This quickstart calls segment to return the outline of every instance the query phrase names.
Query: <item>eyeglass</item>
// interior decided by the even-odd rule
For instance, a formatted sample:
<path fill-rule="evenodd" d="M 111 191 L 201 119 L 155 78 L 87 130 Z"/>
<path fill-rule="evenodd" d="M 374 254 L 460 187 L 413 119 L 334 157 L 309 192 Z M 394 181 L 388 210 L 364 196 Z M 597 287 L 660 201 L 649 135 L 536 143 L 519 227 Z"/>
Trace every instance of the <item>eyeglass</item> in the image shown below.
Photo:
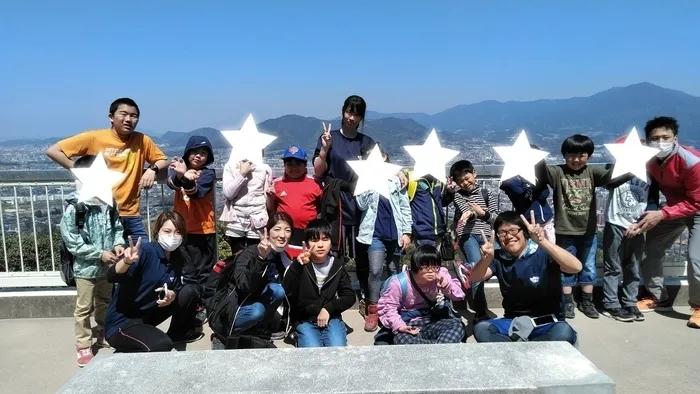
<path fill-rule="evenodd" d="M 521 228 L 517 228 L 513 229 L 500 231 L 496 234 L 499 238 L 503 238 L 507 235 L 513 236 L 517 236 L 522 230 Z"/>
<path fill-rule="evenodd" d="M 429 272 L 437 272 L 440 270 L 441 266 L 440 265 L 436 265 L 432 266 L 432 265 L 430 266 L 424 266 L 423 265 L 422 270 Z"/>

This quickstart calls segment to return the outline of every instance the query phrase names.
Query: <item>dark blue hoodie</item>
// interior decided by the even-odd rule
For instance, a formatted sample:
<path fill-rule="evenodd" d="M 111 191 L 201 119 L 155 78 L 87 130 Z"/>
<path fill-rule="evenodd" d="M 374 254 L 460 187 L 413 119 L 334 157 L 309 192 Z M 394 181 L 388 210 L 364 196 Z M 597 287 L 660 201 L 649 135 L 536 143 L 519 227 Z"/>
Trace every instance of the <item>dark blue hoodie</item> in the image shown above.
<path fill-rule="evenodd" d="M 410 203 L 412 215 L 412 223 L 413 235 L 418 239 L 432 239 L 436 236 L 441 235 L 445 233 L 445 216 L 442 204 L 442 183 L 431 177 L 418 179 L 415 193 Z"/>
<path fill-rule="evenodd" d="M 182 187 L 186 190 L 188 197 L 193 198 L 202 198 L 208 194 L 214 186 L 216 179 L 215 170 L 206 167 L 214 162 L 214 154 L 212 146 L 209 140 L 205 136 L 195 136 L 189 138 L 184 151 L 183 158 L 190 169 L 190 164 L 188 161 L 188 155 L 189 151 L 203 147 L 207 148 L 209 152 L 208 158 L 204 165 L 200 168 L 201 172 L 196 184 L 185 179 L 178 180 L 174 171 L 169 169 L 168 178 L 168 184 L 171 189 L 178 190 Z"/>
<path fill-rule="evenodd" d="M 547 200 L 550 194 L 548 187 L 534 186 L 519 176 L 517 176 L 506 180 L 501 183 L 500 187 L 510 199 L 513 205 L 514 211 L 524 215 L 528 221 L 530 218 L 530 211 L 534 211 L 536 222 L 542 224 L 553 218 L 553 212 Z"/>

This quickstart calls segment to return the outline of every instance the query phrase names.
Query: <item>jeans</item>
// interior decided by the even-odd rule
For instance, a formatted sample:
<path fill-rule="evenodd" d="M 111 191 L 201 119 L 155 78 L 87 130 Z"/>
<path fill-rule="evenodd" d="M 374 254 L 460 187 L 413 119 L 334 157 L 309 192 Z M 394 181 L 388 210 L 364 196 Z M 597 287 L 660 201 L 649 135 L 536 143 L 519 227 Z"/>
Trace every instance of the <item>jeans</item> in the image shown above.
<path fill-rule="evenodd" d="M 270 283 L 264 288 L 262 293 L 256 301 L 248 301 L 241 305 L 235 318 L 233 332 L 231 333 L 238 334 L 253 328 L 259 324 L 264 324 L 270 320 L 285 298 L 285 292 L 283 287 L 277 283 Z"/>
<path fill-rule="evenodd" d="M 605 309 L 617 309 L 621 307 L 631 307 L 636 305 L 640 281 L 639 266 L 644 250 L 644 235 L 640 234 L 633 238 L 628 238 L 624 235 L 627 229 L 607 222 L 604 229 L 603 242 L 604 271 L 603 286 L 604 299 L 603 304 Z M 618 297 L 618 290 L 621 271 L 623 287 L 622 303 Z"/>
<path fill-rule="evenodd" d="M 382 277 L 384 266 L 387 266 L 391 275 L 400 271 L 400 255 L 396 254 L 398 250 L 398 243 L 396 240 L 386 241 L 374 238 L 368 249 L 369 271 L 369 292 L 368 296 L 369 304 L 377 304 L 379 299 L 382 282 Z"/>
<path fill-rule="evenodd" d="M 480 249 L 483 244 L 483 240 L 481 235 L 469 234 L 465 234 L 459 237 L 459 246 L 466 260 L 465 265 L 471 269 L 481 258 L 481 254 Z M 484 282 L 471 282 L 471 291 L 466 293 L 468 303 L 474 311 L 476 315 L 484 315 L 487 311 L 487 304 L 485 296 L 484 286 Z"/>
<path fill-rule="evenodd" d="M 345 324 L 340 318 L 333 318 L 328 320 L 328 325 L 322 328 L 318 327 L 316 323 L 307 321 L 299 323 L 296 327 L 297 347 L 303 348 L 314 347 L 335 347 L 347 345 L 347 332 Z"/>
<path fill-rule="evenodd" d="M 478 322 L 473 329 L 474 338 L 478 342 L 513 342 L 507 334 L 513 319 L 501 318 Z M 529 336 L 527 341 L 565 341 L 575 346 L 577 339 L 577 333 L 567 322 L 559 321 L 541 326 L 535 328 Z"/>
<path fill-rule="evenodd" d="M 578 283 L 580 285 L 594 285 L 596 282 L 596 267 L 597 235 L 584 235 L 580 236 L 562 235 L 556 235 L 557 245 L 565 249 L 575 248 L 575 255 L 581 261 L 583 268 L 579 273 L 573 274 L 562 273 L 562 286 L 573 287 Z"/>
<path fill-rule="evenodd" d="M 149 237 L 144 224 L 140 216 L 131 216 L 129 217 L 125 216 L 121 216 L 120 219 L 122 224 L 124 228 L 123 234 L 124 238 L 128 246 L 128 237 L 131 236 L 135 245 L 139 237 L 141 237 L 144 243 L 149 241 Z"/>
<path fill-rule="evenodd" d="M 689 298 L 689 305 L 696 308 L 700 308 L 700 234 L 695 234 L 700 232 L 700 213 L 692 217 L 677 220 L 661 221 L 658 225 L 647 232 L 645 250 L 646 256 L 641 264 L 641 269 L 647 290 L 658 300 L 663 301 L 669 298 L 664 285 L 663 260 L 667 251 L 686 228 L 689 230 L 687 264 L 687 275 Z"/>

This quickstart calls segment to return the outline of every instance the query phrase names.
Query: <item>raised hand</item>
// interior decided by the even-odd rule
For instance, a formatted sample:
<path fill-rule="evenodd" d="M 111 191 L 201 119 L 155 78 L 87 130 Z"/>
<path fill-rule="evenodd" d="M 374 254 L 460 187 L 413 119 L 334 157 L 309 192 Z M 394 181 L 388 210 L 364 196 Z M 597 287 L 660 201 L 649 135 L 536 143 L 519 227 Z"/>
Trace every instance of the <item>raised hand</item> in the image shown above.
<path fill-rule="evenodd" d="M 470 201 L 468 203 L 469 205 L 477 216 L 482 217 L 486 214 L 485 213 L 484 209 L 477 204 Z"/>
<path fill-rule="evenodd" d="M 260 241 L 257 247 L 258 249 L 258 254 L 261 259 L 266 259 L 270 252 L 271 248 L 271 244 L 269 240 L 268 231 L 266 227 L 263 232 L 257 231 L 260 237 Z"/>
<path fill-rule="evenodd" d="M 184 175 L 187 171 L 187 167 L 185 161 L 180 157 L 174 157 L 171 162 L 169 166 L 169 168 L 176 172 L 176 173 L 180 175 Z"/>
<path fill-rule="evenodd" d="M 241 175 L 246 176 L 252 171 L 255 170 L 255 165 L 251 162 L 247 160 L 244 160 L 239 162 L 239 170 Z"/>
<path fill-rule="evenodd" d="M 297 257 L 297 261 L 302 265 L 309 263 L 310 259 L 310 252 L 308 246 L 306 242 L 302 242 L 302 246 L 303 246 L 301 254 Z"/>
<path fill-rule="evenodd" d="M 482 240 L 483 238 L 483 244 L 480 248 L 482 259 L 493 260 L 495 251 L 493 241 L 495 238 L 495 231 L 491 229 L 491 241 L 487 238 L 483 230 L 481 230 Z"/>
<path fill-rule="evenodd" d="M 530 221 L 528 222 L 525 217 L 525 216 L 521 214 L 520 217 L 526 225 L 528 231 L 532 240 L 539 245 L 541 242 L 546 240 L 545 232 L 540 225 L 536 223 L 534 211 L 530 210 Z"/>
<path fill-rule="evenodd" d="M 450 285 L 450 281 L 444 276 L 439 276 L 438 279 L 437 284 L 438 288 L 444 291 L 445 290 L 447 290 Z"/>
<path fill-rule="evenodd" d="M 327 128 L 325 122 L 322 122 L 323 132 L 322 136 L 321 137 L 322 148 L 327 152 L 330 148 L 332 144 L 331 127 L 331 123 L 329 122 L 327 126 Z"/>
<path fill-rule="evenodd" d="M 458 186 L 457 185 L 454 181 L 452 177 L 450 177 L 448 179 L 447 178 L 446 189 L 451 192 L 455 192 Z"/>
<path fill-rule="evenodd" d="M 132 236 L 129 236 L 128 239 L 129 243 L 129 247 L 125 249 L 123 253 L 124 255 L 124 264 L 130 265 L 139 260 L 139 253 L 141 245 L 142 239 L 143 238 L 139 237 L 136 244 L 134 245 Z"/>

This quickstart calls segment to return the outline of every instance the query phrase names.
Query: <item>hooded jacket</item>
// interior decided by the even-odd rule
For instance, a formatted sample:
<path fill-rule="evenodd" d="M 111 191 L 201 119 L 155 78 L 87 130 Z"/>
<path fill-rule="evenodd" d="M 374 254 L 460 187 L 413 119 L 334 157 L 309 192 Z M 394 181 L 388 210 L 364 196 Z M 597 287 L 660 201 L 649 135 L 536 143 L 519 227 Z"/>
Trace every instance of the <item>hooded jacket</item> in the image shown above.
<path fill-rule="evenodd" d="M 536 222 L 540 224 L 547 222 L 553 218 L 553 212 L 547 200 L 550 194 L 548 187 L 539 185 L 533 186 L 520 176 L 518 176 L 505 180 L 500 184 L 500 189 L 504 191 L 512 203 L 514 210 L 529 219 L 530 217 L 530 210 L 534 212 Z"/>
<path fill-rule="evenodd" d="M 283 284 L 290 306 L 290 317 L 293 322 L 315 321 L 322 308 L 327 310 L 331 318 L 340 318 L 342 313 L 354 305 L 356 297 L 352 287 L 350 277 L 344 268 L 342 259 L 334 258 L 327 278 L 319 291 L 312 261 L 302 266 L 296 259 L 292 262 L 284 276 Z"/>
<path fill-rule="evenodd" d="M 188 160 L 188 154 L 191 150 L 204 147 L 209 150 L 208 159 L 200 169 L 200 177 L 194 182 L 185 178 L 179 179 L 173 170 L 169 170 L 167 183 L 169 187 L 175 191 L 174 202 L 174 211 L 180 214 L 185 220 L 187 232 L 191 234 L 215 234 L 214 202 L 212 194 L 216 180 L 215 170 L 207 167 L 214 162 L 214 153 L 210 142 L 205 136 L 191 136 L 188 141 L 183 156 L 188 169 L 192 167 Z"/>
<path fill-rule="evenodd" d="M 442 203 L 443 184 L 432 177 L 422 177 L 414 181 L 409 181 L 409 194 L 412 217 L 412 227 L 414 236 L 419 239 L 431 239 L 437 236 L 444 234 L 446 230 L 445 219 L 445 214 Z M 410 180 L 410 174 L 407 175 Z"/>
<path fill-rule="evenodd" d="M 76 278 L 91 279 L 101 278 L 106 275 L 107 265 L 100 261 L 103 251 L 111 251 L 117 246 L 124 246 L 123 229 L 116 206 L 104 210 L 102 205 L 91 201 L 83 202 L 85 209 L 83 235 L 77 226 L 76 221 L 78 199 L 76 193 L 70 193 L 65 200 L 66 207 L 60 223 L 60 231 L 66 250 L 74 256 L 74 273 Z M 110 210 L 116 210 L 114 217 L 110 214 Z"/>

